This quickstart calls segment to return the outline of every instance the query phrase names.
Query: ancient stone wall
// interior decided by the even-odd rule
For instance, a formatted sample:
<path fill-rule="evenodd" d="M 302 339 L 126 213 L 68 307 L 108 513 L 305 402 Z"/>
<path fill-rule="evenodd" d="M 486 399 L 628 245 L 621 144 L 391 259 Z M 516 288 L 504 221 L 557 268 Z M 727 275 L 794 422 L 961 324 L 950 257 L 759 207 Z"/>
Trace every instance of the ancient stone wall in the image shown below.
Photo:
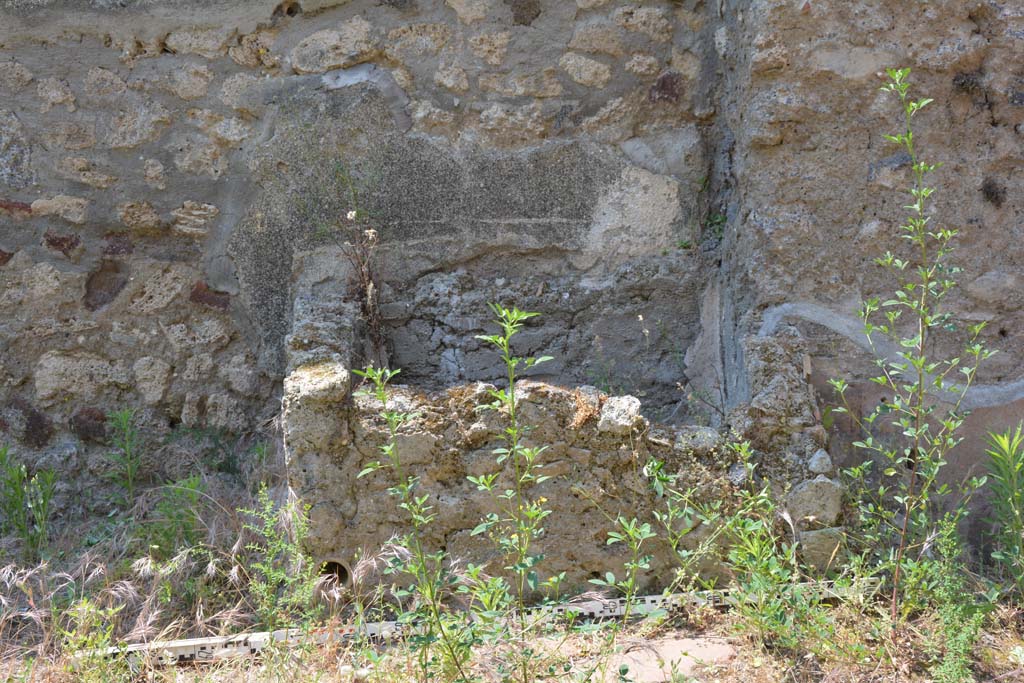
<path fill-rule="evenodd" d="M 728 425 L 752 440 L 771 466 L 799 481 L 822 446 L 841 459 L 844 435 L 819 426 L 828 377 L 869 371 L 855 315 L 858 302 L 892 287 L 870 261 L 886 249 L 899 249 L 900 184 L 907 162 L 880 137 L 898 124 L 895 108 L 878 91 L 877 71 L 905 64 L 935 104 L 920 117 L 921 145 L 943 168 L 937 178 L 940 216 L 965 230 L 957 245 L 966 283 L 951 304 L 960 321 L 992 320 L 985 338 L 1000 350 L 971 396 L 974 433 L 1020 414 L 1022 164 L 1024 11 L 1008 0 L 887 1 L 793 0 L 244 0 L 2 0 L 0 14 L 0 436 L 40 465 L 62 470 L 61 509 L 85 514 L 100 504 L 108 410 L 137 407 L 148 431 L 159 435 L 183 427 L 247 432 L 272 420 L 303 369 L 331 362 L 346 372 L 368 360 L 367 328 L 353 312 L 353 271 L 343 244 L 376 229 L 375 269 L 385 353 L 409 385 L 446 405 L 454 388 L 500 377 L 497 361 L 473 337 L 489 329 L 486 302 L 499 301 L 545 314 L 521 336 L 522 352 L 554 355 L 531 379 L 564 386 L 594 385 L 608 394 L 634 394 L 653 423 Z M 963 472 L 981 452 L 976 440 L 958 458 Z M 359 418 L 334 416 L 324 429 L 349 429 Z M 867 405 L 884 398 L 858 383 L 858 401 Z M 297 488 L 329 497 L 303 473 Z M 331 457 L 356 456 L 340 442 Z M 463 448 L 456 438 L 436 452 Z"/>

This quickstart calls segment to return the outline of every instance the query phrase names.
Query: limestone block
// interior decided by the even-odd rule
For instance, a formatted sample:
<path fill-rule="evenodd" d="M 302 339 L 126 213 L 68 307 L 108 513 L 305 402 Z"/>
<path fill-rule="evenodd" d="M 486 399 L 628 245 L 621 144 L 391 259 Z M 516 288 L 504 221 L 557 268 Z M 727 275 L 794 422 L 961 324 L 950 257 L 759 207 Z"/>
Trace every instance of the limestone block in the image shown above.
<path fill-rule="evenodd" d="M 160 136 L 163 127 L 171 122 L 170 112 L 157 102 L 141 102 L 129 109 L 123 110 L 115 116 L 112 127 L 105 139 L 107 146 L 117 149 L 130 148 L 155 140 Z"/>
<path fill-rule="evenodd" d="M 204 136 L 193 134 L 177 135 L 168 149 L 174 152 L 174 162 L 179 171 L 195 175 L 203 175 L 213 178 L 219 178 L 227 168 L 227 160 L 221 147 Z"/>
<path fill-rule="evenodd" d="M 231 108 L 253 114 L 256 108 L 250 101 L 249 93 L 255 90 L 260 84 L 260 79 L 249 73 L 239 73 L 226 78 L 220 89 L 219 98 L 222 103 Z"/>
<path fill-rule="evenodd" d="M 290 459 L 309 454 L 321 453 L 346 446 L 350 441 L 348 423 L 339 409 L 339 403 L 325 402 L 312 398 L 305 400 L 298 398 L 294 393 L 285 397 L 283 423 L 283 436 Z M 292 385 L 293 392 L 302 392 Z M 337 394 L 343 393 L 339 390 Z"/>
<path fill-rule="evenodd" d="M 185 369 L 182 374 L 182 379 L 189 382 L 194 382 L 205 381 L 214 370 L 214 362 L 213 357 L 210 353 L 202 352 L 189 356 L 186 360 Z"/>
<path fill-rule="evenodd" d="M 41 400 L 53 399 L 63 394 L 69 394 L 85 398 L 95 398 L 105 389 L 113 387 L 125 387 L 131 384 L 131 375 L 126 364 L 109 360 L 92 354 L 49 351 L 39 358 L 34 371 L 34 377 L 36 396 Z"/>
<path fill-rule="evenodd" d="M 37 96 L 44 102 L 40 110 L 45 113 L 55 106 L 63 104 L 68 112 L 73 112 L 77 109 L 75 103 L 76 99 L 67 82 L 56 78 L 51 77 L 40 80 L 37 85 Z"/>
<path fill-rule="evenodd" d="M 614 21 L 629 31 L 642 33 L 657 42 L 668 42 L 672 38 L 673 26 L 666 11 L 660 8 L 648 7 L 641 7 L 634 5 L 617 9 L 613 14 Z"/>
<path fill-rule="evenodd" d="M 639 98 L 633 96 L 610 98 L 599 111 L 584 120 L 581 125 L 581 129 L 593 135 L 598 139 L 608 142 L 619 142 L 634 135 L 639 109 Z"/>
<path fill-rule="evenodd" d="M 281 57 L 270 52 L 276 38 L 276 33 L 271 30 L 261 30 L 242 37 L 239 44 L 228 49 L 228 55 L 236 63 L 244 67 L 274 69 L 280 65 Z"/>
<path fill-rule="evenodd" d="M 832 460 L 828 452 L 823 449 L 819 449 L 813 454 L 808 462 L 808 467 L 809 471 L 815 474 L 830 474 L 834 469 Z"/>
<path fill-rule="evenodd" d="M 175 31 L 168 35 L 166 41 L 166 47 L 178 54 L 195 54 L 210 59 L 215 59 L 225 54 L 229 43 L 235 36 L 237 32 L 232 28 L 202 28 L 198 29 Z"/>
<path fill-rule="evenodd" d="M 218 373 L 230 389 L 244 396 L 251 394 L 257 388 L 257 376 L 253 359 L 246 354 L 236 354 L 225 364 L 221 366 Z"/>
<path fill-rule="evenodd" d="M 159 215 L 152 205 L 146 201 L 139 201 L 135 202 L 127 202 L 117 205 L 117 211 L 118 217 L 122 224 L 129 229 L 141 233 L 155 232 L 160 230 L 162 222 Z"/>
<path fill-rule="evenodd" d="M 44 131 L 42 135 L 48 146 L 55 148 L 62 148 L 68 150 L 82 150 L 94 147 L 97 142 L 94 123 L 89 122 L 58 121 Z M 4 146 L 2 139 L 3 129 L 3 112 L 0 112 L 0 164 L 2 164 L 2 153 Z M 0 165 L 0 172 L 2 172 L 2 165 Z"/>
<path fill-rule="evenodd" d="M 189 428 L 199 426 L 201 415 L 201 403 L 204 402 L 205 398 L 196 393 L 190 392 L 186 394 L 180 416 L 181 424 L 185 427 Z"/>
<path fill-rule="evenodd" d="M 841 526 L 809 531 L 800 532 L 798 549 L 804 563 L 819 571 L 824 571 L 830 568 L 835 568 L 843 563 L 842 548 L 845 543 L 845 529 Z"/>
<path fill-rule="evenodd" d="M 553 68 L 548 68 L 538 72 L 519 73 L 508 76 L 501 74 L 485 74 L 480 76 L 479 83 L 481 90 L 493 92 L 509 97 L 534 97 L 539 98 L 558 97 L 564 92 L 558 77 L 558 71 Z"/>
<path fill-rule="evenodd" d="M 446 4 L 453 9 L 461 22 L 468 25 L 485 19 L 492 6 L 490 0 L 446 0 Z"/>
<path fill-rule="evenodd" d="M 119 75 L 105 68 L 93 67 L 87 73 L 83 82 L 83 96 L 96 99 L 110 98 L 125 93 L 127 89 L 127 84 Z"/>
<path fill-rule="evenodd" d="M 434 80 L 435 84 L 453 91 L 461 93 L 469 89 L 469 82 L 468 77 L 464 69 L 456 65 L 447 65 L 438 69 L 434 76 Z"/>
<path fill-rule="evenodd" d="M 86 218 L 86 211 L 89 203 L 87 199 L 62 195 L 58 195 L 50 199 L 39 199 L 32 202 L 32 215 L 37 216 L 57 216 L 71 223 L 78 224 L 84 223 Z"/>
<path fill-rule="evenodd" d="M 608 65 L 593 59 L 574 53 L 566 53 L 559 61 L 560 67 L 567 72 L 575 82 L 589 87 L 604 88 L 611 78 L 611 69 Z"/>
<path fill-rule="evenodd" d="M 329 29 L 316 32 L 299 43 L 292 51 L 290 57 L 292 68 L 297 73 L 322 73 L 333 69 L 346 68 L 371 60 L 379 53 L 381 40 L 378 31 L 367 21 L 360 17 L 355 17 L 342 24 L 337 30 Z"/>
<path fill-rule="evenodd" d="M 388 32 L 385 50 L 386 56 L 397 61 L 405 61 L 406 59 L 435 54 L 442 50 L 450 42 L 453 31 L 449 25 L 434 23 L 424 23 L 403 26 Z"/>
<path fill-rule="evenodd" d="M 185 101 L 199 99 L 206 96 L 209 86 L 213 79 L 213 73 L 207 66 L 199 64 L 188 64 L 173 71 L 171 76 L 170 85 L 171 91 Z"/>
<path fill-rule="evenodd" d="M 505 30 L 501 32 L 480 34 L 469 39 L 470 48 L 474 55 L 490 66 L 501 66 L 506 56 L 511 38 L 511 34 Z"/>
<path fill-rule="evenodd" d="M 206 421 L 209 426 L 237 432 L 245 428 L 247 421 L 243 408 L 237 399 L 225 393 L 218 393 L 207 396 L 206 407 Z"/>
<path fill-rule="evenodd" d="M 189 200 L 183 203 L 181 207 L 170 212 L 174 218 L 171 228 L 175 234 L 196 239 L 201 239 L 206 236 L 209 228 L 209 223 L 219 214 L 219 210 L 216 206 Z"/>
<path fill-rule="evenodd" d="M 350 374 L 348 369 L 342 362 L 324 362 L 318 364 L 299 367 L 284 379 L 284 399 L 286 403 L 291 404 L 309 401 L 323 403 L 342 403 L 350 397 Z"/>
<path fill-rule="evenodd" d="M 110 187 L 119 179 L 115 176 L 97 170 L 90 160 L 83 157 L 64 157 L 56 167 L 57 174 L 64 178 L 88 185 L 97 189 L 106 189 Z"/>
<path fill-rule="evenodd" d="M 161 359 L 147 356 L 139 359 L 133 364 L 133 370 L 136 388 L 142 396 L 144 402 L 151 405 L 158 403 L 162 400 L 170 382 L 171 374 L 171 365 Z"/>
<path fill-rule="evenodd" d="M 138 262 L 134 264 L 134 272 L 129 310 L 141 314 L 150 314 L 165 308 L 181 295 L 190 282 L 191 269 L 177 264 L 164 264 L 157 262 Z"/>
<path fill-rule="evenodd" d="M 0 87 L 10 91 L 16 91 L 28 85 L 33 80 L 33 76 L 32 72 L 16 60 L 0 61 Z"/>
<path fill-rule="evenodd" d="M 602 407 L 597 427 L 598 431 L 618 435 L 627 435 L 644 423 L 644 419 L 640 413 L 641 403 L 638 398 L 631 396 L 615 396 L 607 399 Z"/>
<path fill-rule="evenodd" d="M 526 105 L 522 107 L 500 104 L 495 104 L 481 112 L 479 122 L 480 128 L 488 132 L 493 143 L 500 145 L 513 145 L 531 141 L 544 136 L 548 126 L 539 106 L 535 104 Z"/>
<path fill-rule="evenodd" d="M 453 113 L 442 109 L 436 106 L 431 102 L 424 100 L 418 100 L 413 102 L 410 108 L 412 118 L 417 129 L 429 132 L 440 131 L 450 132 L 456 119 Z"/>
<path fill-rule="evenodd" d="M 617 58 L 624 54 L 620 28 L 609 22 L 602 21 L 583 24 L 577 27 L 569 44 L 569 49 L 581 52 L 606 54 Z"/>
<path fill-rule="evenodd" d="M 194 352 L 198 347 L 207 351 L 215 351 L 221 349 L 229 343 L 232 337 L 232 329 L 227 323 L 215 318 L 210 318 L 189 326 L 183 323 L 178 323 L 164 327 L 163 331 L 169 343 L 179 352 Z M 184 282 L 177 286 L 176 296 L 181 293 L 187 283 Z"/>
<path fill-rule="evenodd" d="M 162 190 L 166 188 L 166 179 L 164 173 L 165 169 L 163 164 L 159 161 L 155 159 L 147 159 L 144 164 L 143 171 L 143 180 L 150 188 Z"/>
<path fill-rule="evenodd" d="M 842 512 L 843 488 L 839 483 L 823 475 L 819 475 L 816 479 L 803 481 L 791 491 L 787 501 L 787 508 L 796 523 L 805 523 L 810 520 L 820 525 L 830 526 L 835 524 Z"/>
<path fill-rule="evenodd" d="M 673 446 L 676 451 L 700 456 L 704 456 L 725 449 L 726 443 L 721 434 L 718 430 L 710 427 L 694 426 L 688 426 L 680 428 Z"/>

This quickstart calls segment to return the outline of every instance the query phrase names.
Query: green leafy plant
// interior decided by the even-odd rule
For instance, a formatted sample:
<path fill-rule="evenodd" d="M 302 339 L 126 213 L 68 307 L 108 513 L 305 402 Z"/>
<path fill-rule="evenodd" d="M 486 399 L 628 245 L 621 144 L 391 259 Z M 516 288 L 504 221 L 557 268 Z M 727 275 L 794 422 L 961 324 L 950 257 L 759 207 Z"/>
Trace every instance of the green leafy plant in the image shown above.
<path fill-rule="evenodd" d="M 114 450 L 107 456 L 112 467 L 109 477 L 122 489 L 122 504 L 128 508 L 134 503 L 137 484 L 142 463 L 142 455 L 143 444 L 141 434 L 136 424 L 135 413 L 133 409 L 123 409 L 109 414 L 108 418 L 111 430 L 111 439 Z"/>
<path fill-rule="evenodd" d="M 271 630 L 283 627 L 304 626 L 311 624 L 323 613 L 323 606 L 315 600 L 320 569 L 301 547 L 308 534 L 308 519 L 305 511 L 296 502 L 277 506 L 272 499 L 266 487 L 262 485 L 257 495 L 258 508 L 239 510 L 250 519 L 244 523 L 244 528 L 253 534 L 255 539 L 244 547 L 255 555 L 249 564 L 250 588 L 261 623 Z"/>
<path fill-rule="evenodd" d="M 821 610 L 819 594 L 801 582 L 802 575 L 797 556 L 797 543 L 786 540 L 779 528 L 780 514 L 767 484 L 759 487 L 755 483 L 755 468 L 749 443 L 742 442 L 731 445 L 747 470 L 746 483 L 736 489 L 737 501 L 732 511 L 722 517 L 724 539 L 727 549 L 726 564 L 732 574 L 728 603 L 739 616 L 741 627 L 752 634 L 760 645 L 783 651 L 798 649 L 807 636 L 827 629 L 827 615 Z"/>
<path fill-rule="evenodd" d="M 39 470 L 30 477 L 24 464 L 16 460 L 6 446 L 0 448 L 0 510 L 3 514 L 3 528 L 8 532 L 13 532 L 22 542 L 26 559 L 33 561 L 39 559 L 45 550 L 49 539 L 51 504 L 56 488 L 56 472 L 52 469 Z"/>
<path fill-rule="evenodd" d="M 721 241 L 725 226 L 727 222 L 727 217 L 724 213 L 715 212 L 708 216 L 703 227 L 703 233 L 710 234 L 715 241 Z"/>
<path fill-rule="evenodd" d="M 652 458 L 644 467 L 644 474 L 647 478 L 651 489 L 660 505 L 652 512 L 664 535 L 659 535 L 669 545 L 677 560 L 674 577 L 666 588 L 668 592 L 689 591 L 699 584 L 699 568 L 702 562 L 715 554 L 716 545 L 727 528 L 721 522 L 723 514 L 723 500 L 718 497 L 708 502 L 698 501 L 698 487 L 680 487 L 680 474 L 667 472 L 663 461 Z M 708 531 L 697 534 L 699 528 Z M 691 541 L 699 536 L 699 540 Z"/>
<path fill-rule="evenodd" d="M 875 261 L 895 275 L 898 285 L 891 299 L 867 298 L 860 313 L 880 373 L 870 379 L 892 397 L 863 417 L 852 412 L 846 397 L 848 383 L 840 379 L 830 380 L 843 404 L 833 412 L 845 412 L 859 425 L 866 437 L 853 445 L 870 453 L 883 464 L 879 485 L 866 484 L 871 460 L 848 471 L 863 495 L 858 511 L 866 541 L 880 551 L 880 563 L 891 576 L 890 615 L 894 624 L 916 601 L 905 601 L 904 577 L 927 574 L 921 563 L 927 540 L 931 537 L 937 516 L 936 499 L 950 492 L 938 479 L 950 450 L 962 440 L 957 435 L 966 415 L 959 407 L 976 375 L 978 364 L 992 354 L 978 340 L 985 323 L 971 326 L 962 358 L 934 358 L 933 347 L 937 333 L 956 329 L 951 314 L 942 310 L 943 299 L 956 286 L 955 277 L 960 269 L 947 263 L 958 230 L 933 226 L 929 200 L 936 189 L 926 184 L 926 177 L 940 166 L 919 159 L 911 120 L 933 100 L 910 98 L 909 69 L 888 69 L 888 81 L 881 91 L 897 96 L 903 112 L 903 131 L 884 138 L 902 147 L 909 158 L 913 177 L 907 216 L 900 228 L 901 237 L 909 243 L 913 255 L 906 259 L 889 252 Z M 876 338 L 887 339 L 896 351 L 886 354 L 877 349 Z M 936 397 L 952 402 L 952 408 L 941 413 Z M 878 431 L 885 424 L 896 434 L 887 438 Z M 982 482 L 974 480 L 968 489 L 976 488 Z M 894 537 L 892 552 L 885 550 Z M 957 510 L 967 514 L 962 503 Z M 917 582 L 907 581 L 908 589 Z"/>
<path fill-rule="evenodd" d="M 625 604 L 622 618 L 614 620 L 603 650 L 605 657 L 599 658 L 594 668 L 599 669 L 606 665 L 606 658 L 615 652 L 615 647 L 619 634 L 635 613 L 640 574 L 650 569 L 651 556 L 642 552 L 645 543 L 657 537 L 650 524 L 620 515 L 613 519 L 605 514 L 615 529 L 608 532 L 607 545 L 623 544 L 628 548 L 629 558 L 624 564 L 624 573 L 622 577 L 617 577 L 610 571 L 602 578 L 590 579 L 590 583 L 620 594 Z M 628 666 L 622 665 L 617 673 L 617 681 L 628 681 Z"/>
<path fill-rule="evenodd" d="M 1009 429 L 1001 433 L 988 433 L 988 465 L 992 522 L 996 531 L 994 535 L 995 547 L 992 556 L 1002 568 L 1015 587 L 1018 600 L 1024 596 L 1024 423 L 1020 423 L 1015 430 Z"/>
<path fill-rule="evenodd" d="M 965 579 L 966 568 L 961 560 L 962 544 L 956 530 L 957 515 L 945 516 L 938 526 L 935 540 L 936 560 L 929 565 L 935 576 L 934 600 L 940 625 L 938 637 L 933 637 L 935 648 L 941 652 L 941 660 L 934 670 L 936 683 L 965 683 L 975 680 L 971 665 L 974 646 L 980 634 L 987 608 L 986 604 L 975 599 Z"/>
<path fill-rule="evenodd" d="M 200 475 L 194 474 L 190 476 L 165 486 L 160 499 L 155 506 L 153 511 L 142 524 L 140 531 L 141 537 L 151 555 L 158 559 L 166 559 L 178 549 L 184 547 L 188 548 L 201 543 L 202 521 L 201 514 L 203 498 L 205 494 L 205 486 Z"/>
<path fill-rule="evenodd" d="M 526 322 L 539 314 L 490 304 L 500 330 L 498 334 L 477 337 L 497 349 L 506 368 L 506 388 L 488 390 L 493 402 L 480 407 L 501 412 L 507 421 L 503 435 L 504 445 L 493 450 L 497 464 L 506 466 L 511 482 L 505 489 L 499 486 L 502 471 L 467 478 L 481 491 L 487 492 L 497 503 L 500 511 L 488 515 L 473 531 L 473 535 L 487 534 L 508 561 L 504 568 L 514 579 L 510 590 L 501 579 L 487 582 L 480 593 L 482 602 L 497 608 L 509 593 L 515 610 L 512 616 L 515 625 L 513 655 L 518 661 L 511 665 L 521 683 L 530 681 L 530 661 L 535 652 L 529 639 L 533 626 L 526 610 L 528 596 L 541 590 L 557 591 L 563 577 L 559 575 L 542 581 L 537 568 L 544 556 L 533 552 L 534 542 L 544 534 L 544 521 L 551 513 L 544 497 L 534 494 L 532 488 L 551 478 L 543 473 L 539 460 L 546 447 L 525 444 L 531 428 L 520 421 L 516 392 L 519 369 L 530 369 L 552 359 L 547 356 L 525 358 L 514 355 L 511 341 L 522 329 Z"/>
<path fill-rule="evenodd" d="M 82 597 L 74 602 L 66 614 L 69 623 L 61 631 L 65 651 L 74 655 L 68 662 L 67 670 L 76 680 L 85 683 L 127 683 L 134 678 L 125 657 L 112 657 L 107 654 L 108 649 L 116 646 L 115 633 L 119 613 L 123 610 L 124 605 L 104 606 L 87 597 Z"/>
<path fill-rule="evenodd" d="M 472 624 L 458 615 L 451 615 L 444 604 L 456 582 L 447 570 L 445 552 L 427 552 L 422 542 L 424 532 L 436 516 L 428 496 L 417 493 L 419 478 L 406 473 L 398 446 L 399 429 L 412 418 L 411 414 L 390 409 L 388 383 L 401 371 L 368 366 L 363 370 L 352 371 L 371 382 L 370 394 L 381 404 L 381 415 L 386 423 L 388 431 L 387 441 L 379 447 L 384 459 L 371 463 L 357 475 L 363 477 L 379 470 L 387 469 L 393 472 L 398 482 L 387 490 L 398 502 L 398 506 L 408 514 L 413 530 L 397 541 L 409 554 L 399 553 L 389 567 L 389 572 L 407 575 L 413 579 L 411 588 L 397 590 L 397 598 L 414 598 L 413 606 L 402 614 L 401 622 L 417 624 L 410 641 L 416 650 L 421 680 L 430 680 L 434 675 L 435 662 L 431 655 L 432 646 L 437 643 L 444 656 L 442 666 L 450 667 L 458 675 L 458 680 L 468 683 L 470 679 L 465 669 L 477 638 Z"/>

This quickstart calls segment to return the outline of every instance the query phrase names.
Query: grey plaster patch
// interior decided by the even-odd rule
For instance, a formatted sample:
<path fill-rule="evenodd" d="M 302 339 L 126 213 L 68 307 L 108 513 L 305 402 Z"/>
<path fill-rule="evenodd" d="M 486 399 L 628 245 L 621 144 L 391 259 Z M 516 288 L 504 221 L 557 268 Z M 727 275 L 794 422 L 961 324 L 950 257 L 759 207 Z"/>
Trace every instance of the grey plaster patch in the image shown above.
<path fill-rule="evenodd" d="M 32 156 L 32 147 L 27 138 L 27 134 L 17 114 L 8 110 L 0 110 L 0 182 L 16 189 L 23 188 L 33 183 L 33 173 L 31 164 Z"/>
<path fill-rule="evenodd" d="M 878 353 L 894 363 L 900 360 L 898 346 L 879 336 L 873 339 L 873 348 L 864 335 L 863 323 L 859 319 L 837 313 L 826 307 L 808 302 L 795 302 L 774 306 L 764 311 L 758 336 L 767 337 L 774 333 L 786 318 L 794 317 L 821 325 L 838 333 L 865 351 L 872 354 Z M 970 387 L 959 404 L 961 409 L 968 410 L 1005 405 L 1024 399 L 1024 378 L 1016 380 L 989 384 L 976 384 Z M 956 400 L 959 396 L 951 390 L 944 395 L 949 399 Z"/>

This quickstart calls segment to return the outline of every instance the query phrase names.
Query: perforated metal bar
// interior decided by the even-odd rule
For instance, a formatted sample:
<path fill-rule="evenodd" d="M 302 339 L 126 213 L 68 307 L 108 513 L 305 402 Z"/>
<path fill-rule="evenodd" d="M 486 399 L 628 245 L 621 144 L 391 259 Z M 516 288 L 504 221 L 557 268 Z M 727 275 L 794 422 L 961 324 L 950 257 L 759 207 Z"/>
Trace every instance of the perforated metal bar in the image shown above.
<path fill-rule="evenodd" d="M 231 658 L 253 656 L 270 644 L 326 643 L 331 641 L 353 639 L 360 630 L 362 635 L 371 639 L 388 641 L 400 638 L 414 627 L 394 621 L 367 622 L 358 628 L 354 625 L 310 631 L 294 629 L 222 637 L 202 638 L 141 643 L 76 653 L 72 659 L 80 665 L 99 658 L 125 657 L 146 660 L 150 665 L 165 666 L 180 664 L 212 662 Z M 729 606 L 739 599 L 732 590 L 707 590 L 703 591 L 637 596 L 629 610 L 631 615 L 642 616 L 661 610 L 669 611 L 689 605 Z M 538 621 L 549 616 L 596 620 L 626 616 L 627 601 L 623 598 L 576 601 L 527 609 L 526 617 Z M 795 584 L 799 587 L 819 593 L 819 598 L 845 600 L 856 596 L 869 597 L 878 590 L 880 583 L 877 579 L 868 579 L 849 586 L 837 586 L 831 582 Z"/>

